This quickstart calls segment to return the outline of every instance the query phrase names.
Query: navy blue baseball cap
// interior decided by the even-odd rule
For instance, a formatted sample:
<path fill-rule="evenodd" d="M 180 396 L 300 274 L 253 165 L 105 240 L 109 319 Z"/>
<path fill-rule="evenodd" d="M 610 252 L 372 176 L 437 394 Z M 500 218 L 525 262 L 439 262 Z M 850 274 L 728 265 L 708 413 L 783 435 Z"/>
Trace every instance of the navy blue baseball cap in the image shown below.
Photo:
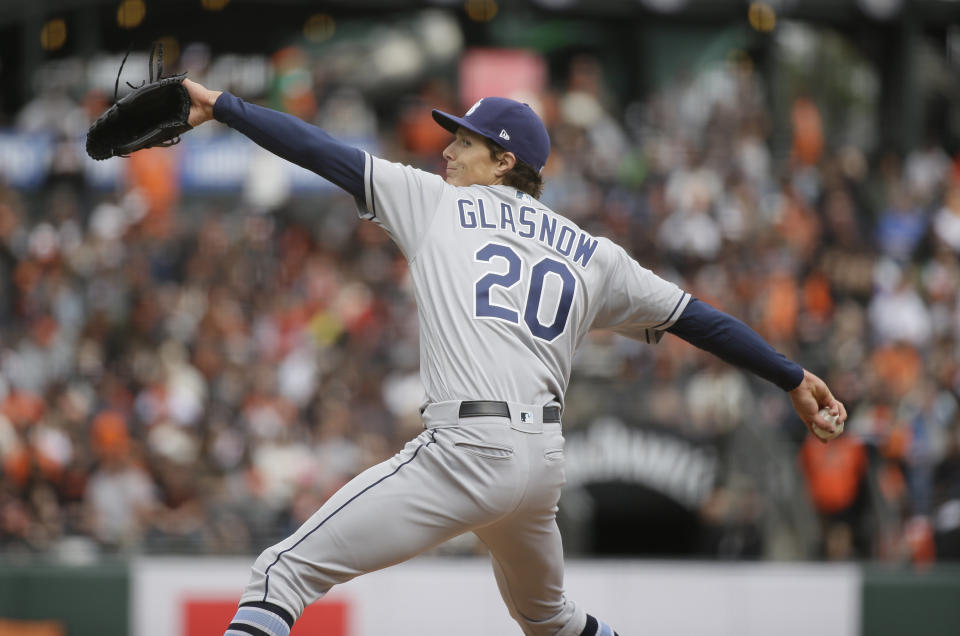
<path fill-rule="evenodd" d="M 462 127 L 493 141 L 516 156 L 518 160 L 533 168 L 539 173 L 543 169 L 550 152 L 550 140 L 545 126 L 539 117 L 528 104 L 501 97 L 486 97 L 477 101 L 462 118 L 434 109 L 432 115 L 436 122 L 449 131 L 455 133 L 458 127 Z"/>

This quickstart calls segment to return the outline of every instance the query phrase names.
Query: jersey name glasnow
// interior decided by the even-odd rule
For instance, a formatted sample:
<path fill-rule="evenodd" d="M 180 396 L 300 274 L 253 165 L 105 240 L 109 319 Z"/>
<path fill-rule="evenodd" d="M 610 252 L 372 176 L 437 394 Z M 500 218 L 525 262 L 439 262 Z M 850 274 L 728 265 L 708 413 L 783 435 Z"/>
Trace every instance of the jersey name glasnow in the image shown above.
<path fill-rule="evenodd" d="M 525 205 L 515 208 L 510 203 L 502 202 L 497 205 L 483 199 L 472 199 L 462 198 L 457 201 L 459 223 L 463 229 L 484 229 L 507 230 L 522 238 L 536 240 L 551 247 L 558 253 L 569 258 L 586 269 L 597 247 L 597 239 L 586 233 L 564 223 L 544 210 Z"/>

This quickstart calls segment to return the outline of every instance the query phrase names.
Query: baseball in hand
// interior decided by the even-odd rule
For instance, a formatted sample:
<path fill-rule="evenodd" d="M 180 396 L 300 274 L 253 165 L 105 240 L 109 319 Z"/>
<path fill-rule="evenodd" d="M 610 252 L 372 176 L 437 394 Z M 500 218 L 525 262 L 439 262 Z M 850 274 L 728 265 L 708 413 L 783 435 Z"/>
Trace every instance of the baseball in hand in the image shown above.
<path fill-rule="evenodd" d="M 819 415 L 830 423 L 835 425 L 836 429 L 833 433 L 817 426 L 815 422 L 812 424 L 811 429 L 816 436 L 823 440 L 832 440 L 839 436 L 844 431 L 844 423 L 837 421 L 838 416 L 831 414 L 828 408 L 825 407 L 819 410 Z"/>

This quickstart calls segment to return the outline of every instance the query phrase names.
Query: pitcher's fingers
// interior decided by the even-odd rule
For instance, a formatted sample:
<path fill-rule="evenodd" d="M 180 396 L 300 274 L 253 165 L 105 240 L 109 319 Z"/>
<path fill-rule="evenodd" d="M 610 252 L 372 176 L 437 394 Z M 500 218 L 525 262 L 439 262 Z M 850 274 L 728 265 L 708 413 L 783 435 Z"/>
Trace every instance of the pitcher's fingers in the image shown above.
<path fill-rule="evenodd" d="M 832 416 L 839 417 L 841 412 L 840 407 L 840 403 L 836 399 L 832 399 L 827 407 L 829 412 Z"/>
<path fill-rule="evenodd" d="M 842 403 L 834 398 L 832 398 L 830 403 L 828 407 L 830 411 L 830 413 L 838 418 L 838 421 L 845 421 L 846 417 L 846 411 Z"/>

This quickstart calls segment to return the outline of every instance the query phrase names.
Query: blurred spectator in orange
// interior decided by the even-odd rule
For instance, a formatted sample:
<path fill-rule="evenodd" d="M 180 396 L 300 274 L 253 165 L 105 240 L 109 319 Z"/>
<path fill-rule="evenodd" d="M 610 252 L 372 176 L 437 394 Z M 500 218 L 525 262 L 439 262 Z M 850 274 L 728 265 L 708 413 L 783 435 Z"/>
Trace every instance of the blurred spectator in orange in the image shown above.
<path fill-rule="evenodd" d="M 824 534 L 824 556 L 830 560 L 842 560 L 865 556 L 862 532 L 863 517 L 865 513 L 866 497 L 864 488 L 868 465 L 867 452 L 861 440 L 853 434 L 848 433 L 826 444 L 811 435 L 807 436 L 800 450 L 800 463 L 807 480 L 808 490 L 816 509 L 820 516 Z"/>
<path fill-rule="evenodd" d="M 45 405 L 41 397 L 35 394 L 25 391 L 14 390 L 7 395 L 0 404 L 0 412 L 8 418 L 17 428 L 24 430 L 41 418 L 45 410 Z"/>
<path fill-rule="evenodd" d="M 124 455 L 130 451 L 130 441 L 126 418 L 120 413 L 113 411 L 103 411 L 93 418 L 90 431 L 92 448 L 100 459 Z"/>
<path fill-rule="evenodd" d="M 820 245 L 821 229 L 820 219 L 816 213 L 805 200 L 803 195 L 792 184 L 785 182 L 782 187 L 775 225 L 782 241 L 790 250 L 794 258 L 802 262 L 808 261 Z"/>
<path fill-rule="evenodd" d="M 795 335 L 800 301 L 798 288 L 795 277 L 784 271 L 775 271 L 766 279 L 764 289 L 761 295 L 763 299 L 763 315 L 759 325 L 759 331 L 772 342 L 780 342 L 793 339 Z"/>
<path fill-rule="evenodd" d="M 870 357 L 869 365 L 880 380 L 884 391 L 893 400 L 900 399 L 915 387 L 923 371 L 923 360 L 915 347 L 904 343 L 899 343 L 877 348 Z"/>
<path fill-rule="evenodd" d="M 133 204 L 144 207 L 141 226 L 147 235 L 155 237 L 165 237 L 171 232 L 173 220 L 172 214 L 179 197 L 179 185 L 177 169 L 176 149 L 152 148 L 131 154 L 127 164 L 127 176 L 133 195 L 142 200 Z"/>
<path fill-rule="evenodd" d="M 823 128 L 819 109 L 813 100 L 806 96 L 799 96 L 794 100 L 791 111 L 791 119 L 793 126 L 793 155 L 801 164 L 815 165 L 820 159 L 824 144 Z"/>
<path fill-rule="evenodd" d="M 928 517 L 919 515 L 909 519 L 905 525 L 904 532 L 905 546 L 910 559 L 916 566 L 925 568 L 934 562 L 936 556 L 935 551 L 935 543 L 933 527 Z"/>
<path fill-rule="evenodd" d="M 398 124 L 400 135 L 406 150 L 435 162 L 450 141 L 450 134 L 442 128 L 437 126 L 431 115 L 431 107 L 447 112 L 458 111 L 453 90 L 448 83 L 438 79 L 434 79 L 425 83 L 414 98 L 407 103 L 402 110 Z"/>

